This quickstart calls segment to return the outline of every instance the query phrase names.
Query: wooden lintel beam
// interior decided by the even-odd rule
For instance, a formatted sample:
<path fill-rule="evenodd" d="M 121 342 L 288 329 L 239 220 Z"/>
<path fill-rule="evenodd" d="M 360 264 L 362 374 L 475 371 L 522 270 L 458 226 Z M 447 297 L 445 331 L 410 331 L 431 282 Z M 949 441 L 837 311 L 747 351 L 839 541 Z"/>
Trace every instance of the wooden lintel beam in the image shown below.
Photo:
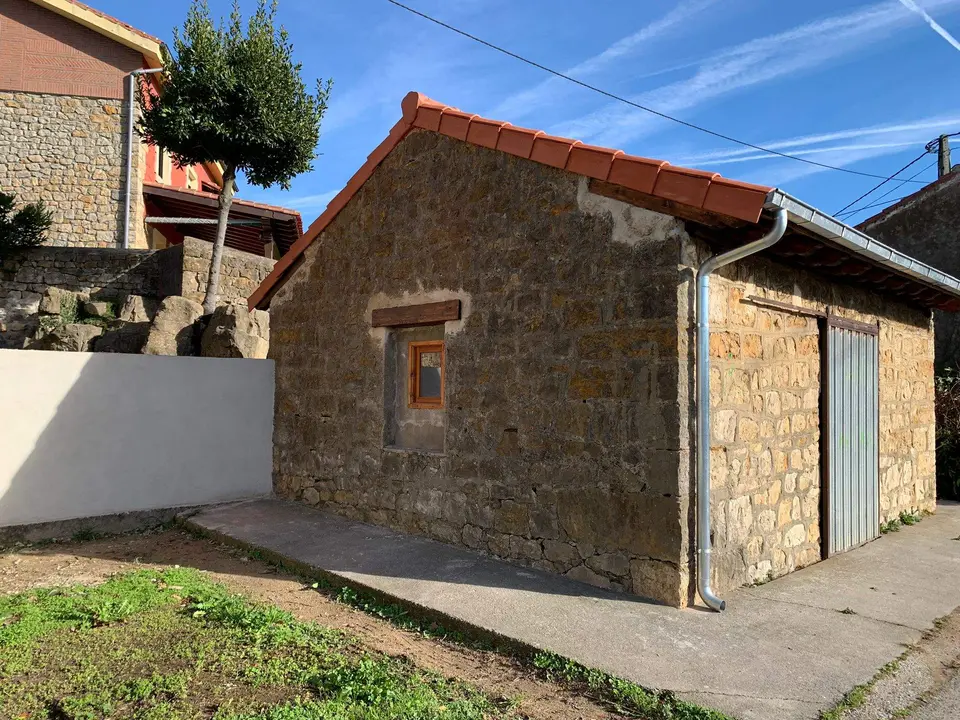
<path fill-rule="evenodd" d="M 461 308 L 460 299 L 414 305 L 377 309 L 373 310 L 372 317 L 372 327 L 409 327 L 438 324 L 448 321 L 460 319 Z"/>

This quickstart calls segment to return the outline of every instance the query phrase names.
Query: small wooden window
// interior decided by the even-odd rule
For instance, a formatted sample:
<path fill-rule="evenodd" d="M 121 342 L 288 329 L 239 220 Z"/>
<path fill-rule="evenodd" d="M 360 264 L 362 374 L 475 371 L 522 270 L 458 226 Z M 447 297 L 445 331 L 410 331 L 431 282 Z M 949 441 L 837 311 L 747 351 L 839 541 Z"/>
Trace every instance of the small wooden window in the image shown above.
<path fill-rule="evenodd" d="M 444 408 L 444 398 L 445 350 L 443 341 L 409 342 L 408 360 L 409 364 L 409 408 L 436 409 Z"/>

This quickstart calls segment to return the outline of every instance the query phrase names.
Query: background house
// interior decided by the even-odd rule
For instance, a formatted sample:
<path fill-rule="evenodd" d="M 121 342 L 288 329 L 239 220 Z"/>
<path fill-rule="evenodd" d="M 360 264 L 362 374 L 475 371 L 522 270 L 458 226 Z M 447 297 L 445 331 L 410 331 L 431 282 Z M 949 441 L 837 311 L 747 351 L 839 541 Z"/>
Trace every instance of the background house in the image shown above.
<path fill-rule="evenodd" d="M 861 223 L 859 229 L 885 243 L 955 276 L 960 275 L 960 172 L 950 172 Z M 936 363 L 938 372 L 960 366 L 960 323 L 956 314 L 937 312 L 935 316 L 936 332 Z"/>
<path fill-rule="evenodd" d="M 776 209 L 789 211 L 788 234 L 770 250 L 722 270 L 712 288 L 711 382 L 714 587 L 722 589 L 777 576 L 877 537 L 880 522 L 904 510 L 935 507 L 932 308 L 958 309 L 960 282 L 902 256 L 773 188 L 755 186 L 470 115 L 410 93 L 401 121 L 251 298 L 251 306 L 270 307 L 276 378 L 274 486 L 277 493 L 346 515 L 477 549 L 587 581 L 683 606 L 694 598 L 694 274 L 708 254 L 760 236 Z"/>
<path fill-rule="evenodd" d="M 162 66 L 160 40 L 73 0 L 6 0 L 0 7 L 0 189 L 14 193 L 24 202 L 44 200 L 55 218 L 49 236 L 50 245 L 109 248 L 126 246 L 123 238 L 130 72 Z M 210 209 L 223 180 L 216 164 L 176 168 L 167 153 L 134 140 L 132 163 L 129 247 L 156 249 L 179 243 L 186 235 L 211 241 L 214 230 L 199 224 L 169 223 L 170 218 L 214 218 Z M 237 199 L 230 215 L 235 224 L 228 229 L 227 246 L 271 258 L 279 257 L 302 232 L 298 212 Z M 153 82 L 152 75 L 142 75 L 141 82 Z"/>

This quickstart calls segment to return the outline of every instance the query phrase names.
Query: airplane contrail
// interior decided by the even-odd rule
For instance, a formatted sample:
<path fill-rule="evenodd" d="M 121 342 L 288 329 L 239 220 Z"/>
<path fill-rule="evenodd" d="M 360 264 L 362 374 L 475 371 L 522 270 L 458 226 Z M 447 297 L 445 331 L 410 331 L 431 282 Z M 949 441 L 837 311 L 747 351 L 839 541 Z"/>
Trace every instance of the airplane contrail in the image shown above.
<path fill-rule="evenodd" d="M 960 43 L 944 28 L 938 23 L 922 8 L 912 0 L 900 0 L 901 4 L 911 11 L 921 16 L 928 25 L 956 49 L 960 51 Z"/>

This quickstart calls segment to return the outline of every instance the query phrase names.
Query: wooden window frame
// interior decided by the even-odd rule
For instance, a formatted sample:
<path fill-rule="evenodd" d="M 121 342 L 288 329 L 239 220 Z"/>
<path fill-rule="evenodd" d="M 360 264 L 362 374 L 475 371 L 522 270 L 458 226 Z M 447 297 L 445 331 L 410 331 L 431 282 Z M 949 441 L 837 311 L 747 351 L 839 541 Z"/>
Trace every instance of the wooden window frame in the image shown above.
<path fill-rule="evenodd" d="M 443 409 L 445 399 L 445 342 L 441 340 L 432 340 L 428 341 L 410 341 L 408 347 L 408 388 L 409 392 L 408 401 L 408 407 L 415 409 Z M 424 398 L 420 396 L 420 355 L 433 352 L 440 352 L 440 367 L 441 377 L 439 398 Z"/>

